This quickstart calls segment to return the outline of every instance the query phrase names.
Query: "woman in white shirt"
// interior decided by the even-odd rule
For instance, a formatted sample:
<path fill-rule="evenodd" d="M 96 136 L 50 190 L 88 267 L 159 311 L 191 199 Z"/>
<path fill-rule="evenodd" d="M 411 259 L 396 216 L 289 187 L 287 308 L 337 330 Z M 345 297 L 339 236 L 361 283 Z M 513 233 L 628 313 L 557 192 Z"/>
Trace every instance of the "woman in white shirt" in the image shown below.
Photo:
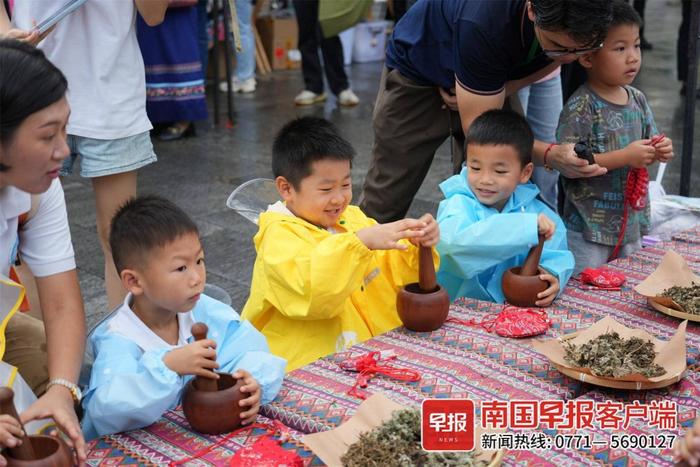
<path fill-rule="evenodd" d="M 12 290 L 18 290 L 18 286 L 7 279 L 11 266 L 19 256 L 36 278 L 46 332 L 24 337 L 47 350 L 47 363 L 26 361 L 26 368 L 19 366 L 19 373 L 48 372 L 46 390 L 38 399 L 17 408 L 23 422 L 52 417 L 57 425 L 71 440 L 81 464 L 86 460 L 85 444 L 74 408 L 81 396 L 77 384 L 85 342 L 85 318 L 75 264 L 62 188 L 58 179 L 60 168 L 70 152 L 66 142 L 66 127 L 70 111 L 66 97 L 67 83 L 64 74 L 49 62 L 41 51 L 27 44 L 13 40 L 0 40 L 0 176 L 0 288 L 0 294 L 7 298 Z M 17 303 L 0 300 L 0 331 L 0 357 L 4 368 L 9 367 L 12 343 L 9 338 L 5 349 L 5 334 L 19 320 L 32 322 L 33 318 L 16 313 Z M 0 419 L 0 446 L 16 446 L 18 433 L 6 419 Z M 10 371 L 11 376 L 0 383 L 17 389 L 13 379 L 14 373 Z M 31 210 L 30 218 L 23 222 L 19 217 Z M 44 329 L 32 324 L 24 329 Z"/>
<path fill-rule="evenodd" d="M 94 193 L 97 231 L 104 257 L 104 273 L 109 309 L 118 306 L 126 295 L 113 263 L 108 238 L 109 226 L 114 212 L 129 199 L 137 195 L 137 171 L 156 160 L 149 132 L 152 127 L 146 113 L 146 92 L 144 66 L 136 36 L 136 18 L 139 13 L 149 26 L 162 22 L 169 0 L 92 0 L 86 2 L 59 22 L 44 38 L 30 32 L 34 23 L 43 21 L 67 1 L 63 0 L 23 0 L 14 3 L 11 25 L 0 0 L 0 34 L 38 43 L 50 61 L 63 72 L 69 84 L 68 100 L 71 110 L 71 116 L 67 128 L 70 156 L 65 159 L 61 174 L 65 176 L 72 172 L 76 160 L 80 159 L 80 176 L 90 179 Z"/>

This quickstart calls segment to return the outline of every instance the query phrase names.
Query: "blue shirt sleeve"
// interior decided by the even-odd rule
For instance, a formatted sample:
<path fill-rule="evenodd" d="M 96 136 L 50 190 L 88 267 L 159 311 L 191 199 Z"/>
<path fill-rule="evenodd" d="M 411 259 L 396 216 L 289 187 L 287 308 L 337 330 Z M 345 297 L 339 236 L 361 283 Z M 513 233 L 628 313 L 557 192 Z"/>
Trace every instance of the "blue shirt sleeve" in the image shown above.
<path fill-rule="evenodd" d="M 83 402 L 85 413 L 83 420 L 83 430 L 87 439 L 148 426 L 158 420 L 165 411 L 177 405 L 184 383 L 184 379 L 164 365 L 163 358 L 168 349 L 144 352 L 134 343 L 117 335 L 98 334 L 92 339 L 96 352 L 96 358 L 92 368 L 90 383 Z"/>
<path fill-rule="evenodd" d="M 441 237 L 437 248 L 441 258 L 441 267 L 458 276 L 468 279 L 519 254 L 525 249 L 537 243 L 537 213 L 502 213 L 482 219 L 475 215 L 478 209 L 477 202 L 464 196 L 454 196 L 440 203 L 437 220 L 440 227 Z M 519 228 L 513 228 L 516 224 Z"/>
<path fill-rule="evenodd" d="M 226 333 L 217 350 L 217 359 L 221 366 L 220 371 L 232 373 L 238 370 L 246 370 L 256 379 L 262 390 L 261 404 L 266 404 L 273 400 L 279 391 L 283 381 L 286 364 L 285 360 L 270 353 L 265 337 L 248 322 L 231 321 Z"/>
<path fill-rule="evenodd" d="M 241 321 L 238 313 L 229 306 L 204 295 L 195 310 L 195 317 L 205 322 L 211 330 L 211 338 L 217 341 L 217 361 L 220 365 L 219 372 L 233 373 L 238 369 L 248 371 L 261 387 L 262 394 L 261 403 L 265 404 L 274 399 L 281 387 L 285 372 L 286 360 L 271 354 L 265 336 L 247 321 Z"/>

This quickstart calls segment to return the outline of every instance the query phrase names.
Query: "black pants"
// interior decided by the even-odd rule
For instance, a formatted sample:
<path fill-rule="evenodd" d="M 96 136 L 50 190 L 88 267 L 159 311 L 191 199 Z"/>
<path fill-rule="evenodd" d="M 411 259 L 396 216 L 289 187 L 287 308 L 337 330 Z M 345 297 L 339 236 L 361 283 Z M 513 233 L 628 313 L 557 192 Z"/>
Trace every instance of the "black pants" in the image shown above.
<path fill-rule="evenodd" d="M 397 70 L 384 68 L 373 113 L 374 140 L 371 163 L 365 180 L 359 204 L 364 213 L 382 223 L 394 221 L 404 218 L 430 167 L 436 151 L 448 137 L 452 137 L 453 168 L 457 173 L 464 158 L 464 137 L 458 112 L 445 109 L 437 87 L 418 84 L 405 77 Z"/>
<path fill-rule="evenodd" d="M 682 10 L 682 19 L 680 27 L 676 50 L 677 54 L 677 76 L 679 81 L 685 82 L 687 78 L 688 68 L 688 47 L 690 30 L 691 12 L 691 0 L 681 0 Z"/>
<path fill-rule="evenodd" d="M 322 93 L 324 88 L 323 81 L 323 69 L 332 92 L 337 95 L 342 91 L 349 88 L 348 79 L 344 69 L 344 61 L 342 45 L 338 36 L 327 38 L 323 37 L 318 19 L 319 9 L 319 0 L 294 0 L 293 4 L 295 9 L 298 26 L 298 47 L 302 56 L 302 71 L 305 83 L 305 89 L 318 94 Z M 319 45 L 322 53 L 324 66 L 322 67 L 318 52 Z"/>
<path fill-rule="evenodd" d="M 644 13 L 646 2 L 646 0 L 633 0 L 633 7 L 635 10 L 639 15 L 643 22 L 644 22 Z M 644 38 L 644 23 L 641 29 L 640 27 L 640 38 Z"/>

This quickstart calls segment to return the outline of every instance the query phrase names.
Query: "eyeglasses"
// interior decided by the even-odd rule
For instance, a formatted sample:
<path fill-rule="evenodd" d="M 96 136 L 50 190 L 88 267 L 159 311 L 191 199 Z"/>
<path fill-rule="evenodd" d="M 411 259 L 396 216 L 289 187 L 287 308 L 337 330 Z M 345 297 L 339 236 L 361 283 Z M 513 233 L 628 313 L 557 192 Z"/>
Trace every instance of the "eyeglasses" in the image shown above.
<path fill-rule="evenodd" d="M 550 58 L 560 57 L 573 54 L 573 55 L 580 56 L 584 55 L 588 53 L 594 52 L 604 47 L 602 42 L 596 46 L 583 48 L 563 49 L 546 49 L 542 46 L 542 52 Z M 535 27 L 535 34 L 536 38 L 540 45 L 543 43 L 541 36 L 541 32 L 538 27 Z"/>
<path fill-rule="evenodd" d="M 542 49 L 544 54 L 551 58 L 564 56 L 572 54 L 577 56 L 581 56 L 589 53 L 597 51 L 603 47 L 603 43 L 601 43 L 596 46 L 585 48 L 563 49 Z"/>

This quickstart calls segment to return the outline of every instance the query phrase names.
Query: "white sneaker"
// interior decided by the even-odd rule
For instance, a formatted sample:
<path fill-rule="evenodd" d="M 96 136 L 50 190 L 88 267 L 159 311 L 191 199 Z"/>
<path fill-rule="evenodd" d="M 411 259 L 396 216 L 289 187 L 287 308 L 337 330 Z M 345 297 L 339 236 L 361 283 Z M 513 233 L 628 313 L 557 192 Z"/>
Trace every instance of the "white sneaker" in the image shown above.
<path fill-rule="evenodd" d="M 343 106 L 348 106 L 348 107 L 357 105 L 359 103 L 359 99 L 353 91 L 349 88 L 340 93 L 338 96 L 338 103 Z"/>
<path fill-rule="evenodd" d="M 257 83 L 254 77 L 252 77 L 243 81 L 239 81 L 235 78 L 232 79 L 232 88 L 233 92 L 248 93 L 254 92 L 256 89 Z M 228 83 L 225 81 L 221 81 L 219 85 L 220 91 L 224 92 L 228 92 Z"/>
<path fill-rule="evenodd" d="M 222 92 L 227 92 L 228 90 L 228 82 L 226 81 L 221 81 L 219 84 L 219 90 Z M 235 90 L 235 86 L 234 84 L 234 88 Z"/>
<path fill-rule="evenodd" d="M 305 106 L 312 105 L 316 103 L 324 102 L 326 99 L 325 93 L 317 94 L 313 92 L 308 90 L 304 90 L 299 94 L 295 97 L 294 101 L 297 106 Z"/>
<path fill-rule="evenodd" d="M 233 86 L 233 91 L 243 93 L 253 93 L 256 89 L 257 83 L 255 78 L 253 77 L 247 79 L 240 82 L 234 79 Z"/>

